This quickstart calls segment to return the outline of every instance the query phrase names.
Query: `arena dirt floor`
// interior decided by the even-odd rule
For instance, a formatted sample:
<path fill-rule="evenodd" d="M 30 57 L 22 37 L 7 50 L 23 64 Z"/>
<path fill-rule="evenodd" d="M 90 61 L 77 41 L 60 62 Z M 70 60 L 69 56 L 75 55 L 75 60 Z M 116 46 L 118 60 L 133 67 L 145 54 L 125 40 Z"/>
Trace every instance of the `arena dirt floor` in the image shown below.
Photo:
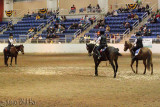
<path fill-rule="evenodd" d="M 144 67 L 141 60 L 139 64 L 139 70 L 138 74 L 134 74 L 131 70 L 130 65 L 130 55 L 124 55 L 121 57 L 119 57 L 119 68 L 116 80 L 113 77 L 113 71 L 111 66 L 106 67 L 106 62 L 101 62 L 99 69 L 99 76 L 94 78 L 94 67 L 93 58 L 88 56 L 87 54 L 68 54 L 38 55 L 40 54 L 30 55 L 32 54 L 19 55 L 18 60 L 18 66 L 13 65 L 13 67 L 5 67 L 3 63 L 3 57 L 1 53 L 0 60 L 0 106 L 15 107 L 24 107 L 28 106 L 37 107 L 92 107 L 153 107 L 160 107 L 160 55 L 153 55 L 154 73 L 153 75 L 150 75 L 151 71 L 147 71 L 145 76 L 143 73 Z"/>

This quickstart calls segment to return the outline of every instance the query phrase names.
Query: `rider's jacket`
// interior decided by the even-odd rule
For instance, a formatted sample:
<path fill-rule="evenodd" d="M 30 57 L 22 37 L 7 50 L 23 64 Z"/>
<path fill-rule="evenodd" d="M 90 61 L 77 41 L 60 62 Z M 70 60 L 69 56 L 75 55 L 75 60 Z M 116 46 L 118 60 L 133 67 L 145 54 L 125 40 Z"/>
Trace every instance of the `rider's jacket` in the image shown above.
<path fill-rule="evenodd" d="M 100 45 L 106 45 L 107 41 L 106 40 L 106 36 L 102 35 L 101 36 Z"/>
<path fill-rule="evenodd" d="M 142 38 L 140 37 L 137 38 L 136 46 L 140 48 L 142 48 L 143 47 Z"/>
<path fill-rule="evenodd" d="M 13 39 L 9 39 L 8 41 L 8 45 L 11 46 L 13 45 L 14 41 Z"/>

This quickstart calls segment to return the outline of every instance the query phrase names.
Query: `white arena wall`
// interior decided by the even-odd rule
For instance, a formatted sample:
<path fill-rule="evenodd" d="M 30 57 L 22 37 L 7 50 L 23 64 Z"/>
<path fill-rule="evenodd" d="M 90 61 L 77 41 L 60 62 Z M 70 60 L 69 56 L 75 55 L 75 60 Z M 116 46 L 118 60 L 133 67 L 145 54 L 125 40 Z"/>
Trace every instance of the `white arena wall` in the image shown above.
<path fill-rule="evenodd" d="M 22 44 L 24 45 L 24 49 L 25 53 L 87 53 L 86 46 L 86 44 Z M 125 52 L 124 52 L 123 48 L 124 50 L 124 44 L 109 44 L 109 46 L 113 46 L 117 48 L 119 48 L 119 52 L 123 54 L 124 53 L 129 53 L 129 51 Z M 160 44 L 153 44 L 151 49 L 153 53 L 160 54 Z M 0 52 L 3 52 L 4 47 L 8 46 L 6 45 L 8 44 L 0 44 Z"/>

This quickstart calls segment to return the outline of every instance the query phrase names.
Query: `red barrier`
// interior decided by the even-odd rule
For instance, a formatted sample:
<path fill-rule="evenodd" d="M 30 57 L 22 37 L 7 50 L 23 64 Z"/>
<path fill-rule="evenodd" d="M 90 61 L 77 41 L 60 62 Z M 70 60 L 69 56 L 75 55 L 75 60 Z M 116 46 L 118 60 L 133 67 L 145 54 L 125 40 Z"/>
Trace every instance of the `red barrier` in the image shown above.
<path fill-rule="evenodd" d="M 3 15 L 4 9 L 4 0 L 0 0 L 0 22 L 2 22 Z"/>

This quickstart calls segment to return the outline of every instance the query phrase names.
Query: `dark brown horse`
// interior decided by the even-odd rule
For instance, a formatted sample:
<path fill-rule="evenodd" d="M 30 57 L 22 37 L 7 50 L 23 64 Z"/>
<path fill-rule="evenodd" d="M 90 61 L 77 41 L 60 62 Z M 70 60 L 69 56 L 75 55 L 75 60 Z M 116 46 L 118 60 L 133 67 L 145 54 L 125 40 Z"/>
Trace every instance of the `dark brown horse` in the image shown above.
<path fill-rule="evenodd" d="M 10 49 L 10 53 L 8 53 L 7 48 L 8 47 L 4 48 L 3 54 L 4 52 L 4 62 L 7 67 L 8 65 L 8 61 L 9 57 L 11 57 L 11 61 L 10 66 L 12 66 L 12 61 L 14 56 L 15 58 L 15 63 L 17 66 L 17 59 L 18 53 L 20 50 L 23 55 L 24 53 L 24 46 L 23 45 L 20 45 L 16 46 L 12 46 Z"/>
<path fill-rule="evenodd" d="M 107 61 L 108 60 L 112 66 L 112 67 L 114 71 L 114 78 L 116 78 L 116 74 L 118 70 L 118 57 L 121 56 L 123 56 L 119 53 L 119 49 L 117 48 L 116 48 L 109 46 L 105 51 L 104 49 L 103 55 L 104 56 L 99 59 L 98 58 L 96 51 L 95 53 L 96 45 L 94 44 L 86 44 L 86 47 L 89 55 L 91 55 L 91 54 L 93 50 L 93 55 L 95 66 L 95 76 L 98 76 L 98 67 L 101 61 Z"/>
<path fill-rule="evenodd" d="M 153 67 L 152 58 L 152 54 L 151 50 L 145 47 L 144 47 L 140 50 L 139 54 L 135 57 L 136 58 L 131 60 L 131 65 L 130 65 L 132 69 L 133 72 L 136 73 L 138 73 L 138 60 L 143 60 L 144 67 L 145 67 L 143 75 L 144 74 L 146 73 L 146 67 L 149 71 L 150 69 L 150 65 L 151 67 L 151 74 L 153 74 Z M 129 48 L 131 55 L 131 59 L 133 57 L 133 53 L 132 55 L 131 48 L 132 50 L 133 46 L 130 42 L 126 41 L 125 42 L 124 47 L 124 51 L 127 51 Z M 133 65 L 136 60 L 136 72 L 135 71 L 133 68 Z M 146 65 L 146 61 L 147 59 L 147 63 Z"/>

